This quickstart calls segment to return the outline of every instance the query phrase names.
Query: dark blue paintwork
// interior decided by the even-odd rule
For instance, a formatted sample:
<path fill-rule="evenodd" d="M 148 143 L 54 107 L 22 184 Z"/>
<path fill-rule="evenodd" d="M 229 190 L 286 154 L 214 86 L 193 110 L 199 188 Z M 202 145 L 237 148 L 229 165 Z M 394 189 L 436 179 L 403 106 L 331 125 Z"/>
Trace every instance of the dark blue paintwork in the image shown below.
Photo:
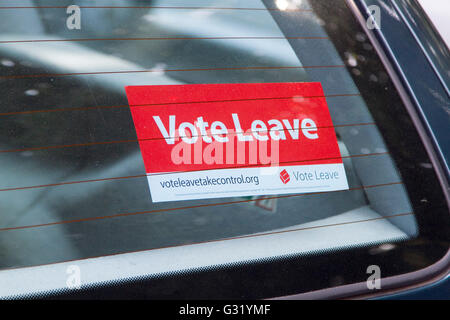
<path fill-rule="evenodd" d="M 450 299 L 450 274 L 447 277 L 439 281 L 423 287 L 383 297 L 378 298 L 375 300 L 414 300 L 418 299 L 425 300 L 433 300 Z"/>
<path fill-rule="evenodd" d="M 447 48 L 429 25 L 425 14 L 414 0 L 363 0 L 359 1 L 361 10 L 365 12 L 365 6 L 376 5 L 381 8 L 381 30 L 375 33 L 379 39 L 381 43 L 385 45 L 385 50 L 395 67 L 408 92 L 439 155 L 442 164 L 446 171 L 447 179 L 450 179 L 449 167 L 450 153 L 450 140 L 449 136 L 450 120 L 450 94 L 447 90 L 450 86 L 448 74 L 450 54 Z M 425 44 L 421 42 L 424 38 L 428 39 Z"/>

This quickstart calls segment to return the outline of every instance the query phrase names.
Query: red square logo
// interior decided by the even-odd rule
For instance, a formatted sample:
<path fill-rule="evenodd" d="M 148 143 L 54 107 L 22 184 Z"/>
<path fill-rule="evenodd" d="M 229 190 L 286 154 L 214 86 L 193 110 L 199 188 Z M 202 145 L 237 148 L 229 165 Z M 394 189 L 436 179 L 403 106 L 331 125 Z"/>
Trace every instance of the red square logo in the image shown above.
<path fill-rule="evenodd" d="M 286 170 L 285 168 L 284 170 L 280 172 L 280 177 L 281 181 L 285 184 L 290 181 L 290 177 L 287 171 Z"/>

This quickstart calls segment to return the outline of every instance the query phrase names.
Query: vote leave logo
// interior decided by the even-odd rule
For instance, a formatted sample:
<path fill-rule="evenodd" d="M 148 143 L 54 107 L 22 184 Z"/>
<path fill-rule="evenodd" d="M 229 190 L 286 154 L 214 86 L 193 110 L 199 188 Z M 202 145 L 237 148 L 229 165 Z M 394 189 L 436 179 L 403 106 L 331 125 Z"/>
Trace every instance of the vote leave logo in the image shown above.
<path fill-rule="evenodd" d="M 283 183 L 283 184 L 287 184 L 290 180 L 290 176 L 288 172 L 287 173 L 286 169 L 285 169 L 280 172 L 280 178 Z"/>
<path fill-rule="evenodd" d="M 347 187 L 346 180 L 333 124 L 320 83 L 255 83 L 251 84 L 213 84 L 134 86 L 125 87 L 152 195 L 152 200 L 157 201 L 271 194 L 307 192 L 309 186 L 304 184 L 297 190 L 292 181 L 289 188 L 282 188 L 291 180 L 286 169 L 269 177 L 261 172 L 264 167 L 286 167 L 293 168 L 339 170 L 341 179 L 333 184 L 322 182 L 325 190 Z M 320 190 L 320 186 L 311 181 L 311 189 Z"/>

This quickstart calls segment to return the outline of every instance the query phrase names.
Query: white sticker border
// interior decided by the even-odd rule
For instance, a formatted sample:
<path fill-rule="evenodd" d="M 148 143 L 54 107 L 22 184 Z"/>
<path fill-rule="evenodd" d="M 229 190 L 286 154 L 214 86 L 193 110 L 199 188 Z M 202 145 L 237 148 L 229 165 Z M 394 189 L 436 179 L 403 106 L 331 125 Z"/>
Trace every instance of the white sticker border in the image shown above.
<path fill-rule="evenodd" d="M 345 190 L 349 188 L 343 163 L 330 164 L 300 165 L 276 167 L 234 168 L 170 173 L 160 174 L 147 174 L 148 182 L 153 203 L 160 202 L 192 200 L 237 197 L 290 194 L 296 194 Z M 284 184 L 279 174 L 285 169 L 289 175 L 289 181 Z"/>

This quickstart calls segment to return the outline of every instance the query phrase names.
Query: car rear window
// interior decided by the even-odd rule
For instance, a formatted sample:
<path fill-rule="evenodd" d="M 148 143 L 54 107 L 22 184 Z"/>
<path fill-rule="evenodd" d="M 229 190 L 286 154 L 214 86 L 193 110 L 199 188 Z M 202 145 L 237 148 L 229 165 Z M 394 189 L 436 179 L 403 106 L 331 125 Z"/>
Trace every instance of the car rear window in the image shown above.
<path fill-rule="evenodd" d="M 239 1 L 229 0 L 111 1 L 22 0 L 13 2 L 0 1 L 0 20 L 0 269 L 11 270 L 89 258 L 108 257 L 119 267 L 109 277 L 115 278 L 128 277 L 133 272 L 120 261 L 121 254 L 145 253 L 139 263 L 146 265 L 144 273 L 157 273 L 297 254 L 307 254 L 353 247 L 403 241 L 418 236 L 418 226 L 401 170 L 407 165 L 392 154 L 403 153 L 402 157 L 414 157 L 407 145 L 408 138 L 388 110 L 403 109 L 388 76 L 374 56 L 374 49 L 366 35 L 350 28 L 339 17 L 339 11 L 324 13 L 329 6 L 322 1 Z M 330 114 L 349 189 L 336 191 L 225 197 L 191 200 L 156 202 L 151 199 L 142 152 L 125 86 L 201 84 L 258 84 L 263 83 L 319 83 Z M 80 8 L 80 29 L 69 27 L 67 7 L 74 4 Z M 1 287 L 3 294 L 19 294 L 16 289 Z M 111 280 L 95 274 L 89 282 Z M 385 133 L 387 126 L 399 134 Z M 432 167 L 425 159 L 423 167 Z M 294 94 L 291 99 L 305 99 Z"/>

